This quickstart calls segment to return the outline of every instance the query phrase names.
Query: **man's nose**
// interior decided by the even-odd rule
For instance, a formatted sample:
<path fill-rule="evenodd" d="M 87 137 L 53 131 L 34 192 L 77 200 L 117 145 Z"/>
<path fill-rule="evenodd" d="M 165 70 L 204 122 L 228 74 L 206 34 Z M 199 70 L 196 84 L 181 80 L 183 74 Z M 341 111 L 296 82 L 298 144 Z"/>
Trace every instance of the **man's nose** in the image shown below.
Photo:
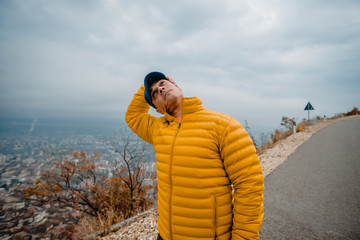
<path fill-rule="evenodd" d="M 160 93 L 162 93 L 165 89 L 166 88 L 162 87 L 160 89 Z"/>

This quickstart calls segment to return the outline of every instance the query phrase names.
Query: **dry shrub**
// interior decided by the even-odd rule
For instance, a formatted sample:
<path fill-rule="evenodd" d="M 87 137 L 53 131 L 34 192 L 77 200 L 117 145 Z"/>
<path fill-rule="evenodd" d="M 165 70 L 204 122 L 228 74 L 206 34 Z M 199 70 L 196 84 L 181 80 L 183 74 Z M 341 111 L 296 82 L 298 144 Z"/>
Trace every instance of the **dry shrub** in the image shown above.
<path fill-rule="evenodd" d="M 293 131 L 292 130 L 282 131 L 281 131 L 277 129 L 275 131 L 275 135 L 274 140 L 273 142 L 275 143 L 283 139 L 288 137 L 288 136 L 292 135 Z"/>
<path fill-rule="evenodd" d="M 306 122 L 304 121 L 300 122 L 296 127 L 296 132 L 300 132 L 304 131 L 306 126 Z"/>
<path fill-rule="evenodd" d="M 75 228 L 75 230 L 72 237 L 74 239 L 82 239 L 89 235 L 98 231 L 104 230 L 106 234 L 107 233 L 112 225 L 121 221 L 125 220 L 123 214 L 114 211 L 108 210 L 106 215 L 98 215 L 97 217 L 93 217 L 88 215 L 84 215 L 79 221 L 78 225 Z"/>
<path fill-rule="evenodd" d="M 288 137 L 289 136 L 293 134 L 293 132 L 292 127 L 290 130 L 288 126 L 286 131 L 281 131 L 277 129 L 275 130 L 274 134 L 271 134 L 271 136 L 270 140 L 263 145 L 264 146 L 258 147 L 256 149 L 258 154 L 260 154 L 264 151 L 268 149 L 273 147 L 275 144 L 277 142 Z M 283 119 L 282 121 L 284 121 L 284 116 Z"/>
<path fill-rule="evenodd" d="M 272 140 L 268 141 L 267 143 L 260 147 L 256 148 L 258 154 L 259 154 L 265 150 L 271 148 L 274 144 Z"/>
<path fill-rule="evenodd" d="M 79 221 L 77 227 L 76 225 L 75 231 L 72 237 L 74 239 L 82 239 L 87 236 L 95 232 L 100 230 L 98 220 L 94 217 L 88 215 L 84 215 Z"/>
<path fill-rule="evenodd" d="M 108 228 L 114 224 L 124 219 L 135 215 L 150 208 L 152 203 L 149 198 L 148 193 L 152 187 L 143 185 L 143 181 L 145 177 L 143 171 L 139 166 L 134 170 L 129 167 L 127 172 L 126 168 L 114 169 L 112 177 L 108 179 L 104 176 L 97 175 L 97 170 L 100 165 L 98 162 L 100 158 L 100 154 L 96 153 L 90 157 L 83 151 L 81 153 L 73 151 L 72 156 L 67 156 L 55 161 L 52 167 L 43 172 L 39 180 L 34 184 L 25 189 L 24 194 L 29 200 L 45 204 L 52 203 L 59 204 L 60 207 L 70 207 L 75 211 L 80 211 L 83 215 L 82 222 L 80 228 L 72 238 L 75 239 L 81 239 L 80 235 L 89 233 Z M 71 234 L 73 231 L 67 231 Z"/>
<path fill-rule="evenodd" d="M 348 116 L 358 115 L 360 112 L 358 109 L 359 108 L 354 107 L 353 110 L 350 111 L 343 115 Z"/>

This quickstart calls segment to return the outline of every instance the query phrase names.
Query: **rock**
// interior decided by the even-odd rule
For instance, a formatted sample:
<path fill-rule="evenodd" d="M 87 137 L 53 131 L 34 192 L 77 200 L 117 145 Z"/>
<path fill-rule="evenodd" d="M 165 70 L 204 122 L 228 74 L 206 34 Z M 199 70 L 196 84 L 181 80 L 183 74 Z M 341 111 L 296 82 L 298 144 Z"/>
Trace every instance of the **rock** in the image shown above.
<path fill-rule="evenodd" d="M 17 226 L 10 229 L 10 231 L 11 233 L 15 233 L 20 232 L 21 228 L 22 227 Z"/>
<path fill-rule="evenodd" d="M 157 210 L 155 209 L 155 210 L 150 212 L 146 215 L 138 218 L 135 217 L 133 222 L 128 224 L 128 225 L 121 228 L 116 232 L 102 238 L 104 240 L 114 240 L 112 239 L 120 240 L 141 239 L 145 240 L 150 239 L 156 240 L 158 232 L 157 229 L 157 223 L 156 225 L 158 215 L 157 214 Z"/>
<path fill-rule="evenodd" d="M 28 232 L 30 230 L 30 226 L 26 225 L 25 225 L 23 226 L 22 227 L 22 231 Z"/>
<path fill-rule="evenodd" d="M 25 232 L 20 232 L 18 233 L 14 235 L 13 235 L 12 239 L 17 240 L 21 240 L 26 239 L 24 238 L 30 235 Z"/>
<path fill-rule="evenodd" d="M 23 216 L 24 218 L 28 218 L 32 216 L 33 214 L 33 212 L 31 211 L 27 211 Z"/>
<path fill-rule="evenodd" d="M 35 222 L 37 223 L 41 221 L 45 217 L 46 213 L 45 209 L 43 212 L 36 215 L 34 219 Z"/>

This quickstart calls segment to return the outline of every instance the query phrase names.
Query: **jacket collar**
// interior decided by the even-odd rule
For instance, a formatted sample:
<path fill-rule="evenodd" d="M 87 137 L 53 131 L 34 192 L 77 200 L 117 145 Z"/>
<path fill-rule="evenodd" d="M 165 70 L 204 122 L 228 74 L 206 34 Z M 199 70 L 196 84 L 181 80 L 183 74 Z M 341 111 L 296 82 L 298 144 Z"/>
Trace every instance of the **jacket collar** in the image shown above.
<path fill-rule="evenodd" d="M 188 98 L 183 97 L 181 103 L 181 112 L 182 116 L 188 114 L 189 114 L 200 111 L 205 109 L 203 105 L 202 106 L 202 101 L 196 97 L 186 97 Z"/>
<path fill-rule="evenodd" d="M 200 111 L 205 109 L 203 105 L 202 106 L 202 101 L 196 97 L 183 97 L 181 100 L 181 115 L 182 121 L 186 115 Z M 178 121 L 175 118 L 166 112 L 165 112 L 164 116 L 166 120 L 170 122 L 174 121 Z"/>

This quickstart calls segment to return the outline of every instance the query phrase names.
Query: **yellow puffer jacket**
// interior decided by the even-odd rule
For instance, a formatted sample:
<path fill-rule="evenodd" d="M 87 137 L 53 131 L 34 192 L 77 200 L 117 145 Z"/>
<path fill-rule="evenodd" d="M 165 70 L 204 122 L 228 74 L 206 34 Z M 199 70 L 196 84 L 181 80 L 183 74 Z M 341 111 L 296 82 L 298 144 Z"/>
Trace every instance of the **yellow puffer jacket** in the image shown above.
<path fill-rule="evenodd" d="M 241 124 L 231 117 L 217 112 L 206 110 L 198 98 L 183 98 L 181 104 L 181 124 L 173 117 L 165 113 L 164 117 L 158 118 L 148 113 L 150 107 L 144 99 L 144 85 L 134 96 L 127 110 L 125 117 L 128 126 L 140 137 L 145 141 L 153 145 L 156 155 L 157 162 L 158 194 L 158 229 L 160 234 L 165 240 L 172 239 L 176 240 L 239 239 L 258 239 L 263 216 L 263 190 L 264 192 L 262 169 L 252 141 Z M 235 191 L 233 195 L 231 184 Z"/>

